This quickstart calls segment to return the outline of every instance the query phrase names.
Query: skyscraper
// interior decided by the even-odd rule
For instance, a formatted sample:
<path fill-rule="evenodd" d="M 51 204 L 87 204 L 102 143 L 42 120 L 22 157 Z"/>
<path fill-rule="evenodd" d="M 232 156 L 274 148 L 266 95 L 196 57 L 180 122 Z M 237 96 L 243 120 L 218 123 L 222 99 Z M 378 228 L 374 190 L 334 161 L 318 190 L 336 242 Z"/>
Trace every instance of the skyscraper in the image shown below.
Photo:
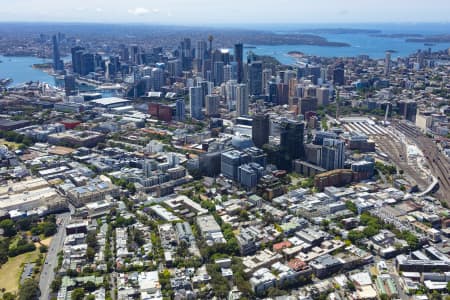
<path fill-rule="evenodd" d="M 64 65 L 61 59 L 60 58 L 59 46 L 59 42 L 56 35 L 53 35 L 52 37 L 53 49 L 53 67 L 54 71 L 63 71 L 64 69 Z"/>
<path fill-rule="evenodd" d="M 197 46 L 195 50 L 195 58 L 199 60 L 204 60 L 207 54 L 207 45 L 206 41 L 202 40 L 198 40 L 200 41 L 197 41 Z"/>
<path fill-rule="evenodd" d="M 221 84 L 224 80 L 224 65 L 223 61 L 215 61 L 213 67 L 213 76 L 214 84 L 217 86 Z"/>
<path fill-rule="evenodd" d="M 64 78 L 64 85 L 66 97 L 74 94 L 76 88 L 76 84 L 75 77 L 72 75 L 65 75 Z"/>
<path fill-rule="evenodd" d="M 82 53 L 81 56 L 81 64 L 80 75 L 84 75 L 83 76 L 95 71 L 95 66 L 94 55 L 91 53 Z"/>
<path fill-rule="evenodd" d="M 162 69 L 158 68 L 153 68 L 151 71 L 152 84 L 153 90 L 159 92 L 164 85 L 165 84 L 164 79 L 164 72 Z"/>
<path fill-rule="evenodd" d="M 242 83 L 244 78 L 243 58 L 243 44 L 241 43 L 237 43 L 239 44 L 235 44 L 234 49 L 234 58 L 237 64 L 237 79 L 238 83 Z"/>
<path fill-rule="evenodd" d="M 185 38 L 181 43 L 181 58 L 183 71 L 190 71 L 192 68 L 192 58 L 191 41 L 189 38 Z"/>
<path fill-rule="evenodd" d="M 218 95 L 212 94 L 214 95 L 207 95 L 205 99 L 206 106 L 205 108 L 207 117 L 208 116 L 214 116 L 219 114 L 220 98 L 220 96 Z"/>
<path fill-rule="evenodd" d="M 321 106 L 327 106 L 329 103 L 330 95 L 330 91 L 328 88 L 322 87 L 316 89 L 316 93 L 318 101 L 318 105 Z"/>
<path fill-rule="evenodd" d="M 272 70 L 267 68 L 262 71 L 262 85 L 263 93 L 266 95 L 268 95 L 268 83 L 272 76 Z"/>
<path fill-rule="evenodd" d="M 202 88 L 201 86 L 197 86 L 195 87 L 191 87 L 189 90 L 190 108 L 191 118 L 199 120 L 203 119 L 203 115 L 202 110 L 203 98 L 202 100 L 203 94 Z"/>
<path fill-rule="evenodd" d="M 256 95 L 258 96 L 262 94 L 262 85 L 263 87 L 262 80 L 262 62 L 260 61 L 256 61 L 251 63 L 248 67 L 249 90 L 249 94 L 252 95 Z"/>
<path fill-rule="evenodd" d="M 270 127 L 269 129 L 270 124 L 269 115 L 258 114 L 253 117 L 252 128 L 252 139 L 256 147 L 261 148 L 265 143 L 266 145 L 269 141 L 269 135 Z"/>
<path fill-rule="evenodd" d="M 390 72 L 391 68 L 391 52 L 387 51 L 385 54 L 385 59 L 384 72 L 385 76 L 388 76 Z"/>
<path fill-rule="evenodd" d="M 334 67 L 333 72 L 333 83 L 338 86 L 346 84 L 345 83 L 345 73 L 344 71 L 345 67 L 343 63 L 339 63 Z"/>
<path fill-rule="evenodd" d="M 81 72 L 81 57 L 85 49 L 82 47 L 78 46 L 71 48 L 72 62 L 72 68 L 74 73 L 80 74 Z"/>
<path fill-rule="evenodd" d="M 304 157 L 304 123 L 297 121 L 289 120 L 281 123 L 280 144 L 281 151 L 282 151 L 288 155 L 290 160 L 292 160 Z"/>
<path fill-rule="evenodd" d="M 248 89 L 246 84 L 238 84 L 236 88 L 236 105 L 237 117 L 248 115 L 249 100 L 248 93 Z"/>
<path fill-rule="evenodd" d="M 228 81 L 233 79 L 232 72 L 232 66 L 230 65 L 225 65 L 223 69 L 223 82 L 228 82 Z"/>
<path fill-rule="evenodd" d="M 176 102 L 176 120 L 181 122 L 185 120 L 185 103 L 184 99 L 178 99 Z"/>
<path fill-rule="evenodd" d="M 337 139 L 332 139 L 326 138 L 323 140 L 322 155 L 322 167 L 328 170 L 341 169 L 344 167 L 345 157 L 345 142 Z"/>

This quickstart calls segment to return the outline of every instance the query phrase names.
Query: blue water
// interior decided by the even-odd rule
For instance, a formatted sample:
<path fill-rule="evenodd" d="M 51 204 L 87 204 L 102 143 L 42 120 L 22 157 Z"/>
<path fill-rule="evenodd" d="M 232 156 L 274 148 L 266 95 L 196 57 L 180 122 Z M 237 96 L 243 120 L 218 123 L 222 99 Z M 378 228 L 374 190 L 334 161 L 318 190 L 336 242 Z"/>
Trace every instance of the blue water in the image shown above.
<path fill-rule="evenodd" d="M 337 24 L 316 24 L 288 25 L 278 25 L 260 28 L 273 30 L 280 33 L 309 33 L 308 30 L 312 29 L 310 33 L 321 36 L 332 42 L 344 42 L 350 44 L 350 47 L 326 47 L 320 46 L 298 45 L 294 46 L 290 45 L 268 46 L 257 45 L 255 49 L 248 49 L 260 55 L 268 55 L 276 57 L 279 61 L 285 64 L 291 64 L 296 60 L 286 54 L 291 51 L 299 51 L 309 55 L 313 55 L 327 57 L 348 57 L 362 55 L 368 55 L 372 58 L 384 58 L 386 50 L 394 50 L 397 52 L 392 54 L 392 58 L 408 56 L 420 49 L 425 50 L 429 48 L 433 50 L 442 50 L 450 48 L 450 43 L 437 43 L 432 46 L 426 46 L 422 43 L 407 43 L 404 38 L 375 37 L 365 33 L 337 34 L 331 34 L 317 33 L 312 30 L 322 28 L 343 28 L 379 30 L 381 34 L 420 34 L 427 35 L 450 34 L 450 24 L 410 24 Z"/>
<path fill-rule="evenodd" d="M 33 63 L 34 64 L 50 62 L 52 61 L 47 59 L 42 59 L 34 57 L 6 57 L 0 55 L 0 78 L 10 78 L 14 80 L 11 86 L 15 86 L 25 82 L 34 81 L 45 82 L 54 85 L 55 81 L 54 77 L 49 75 L 42 71 L 32 68 Z"/>

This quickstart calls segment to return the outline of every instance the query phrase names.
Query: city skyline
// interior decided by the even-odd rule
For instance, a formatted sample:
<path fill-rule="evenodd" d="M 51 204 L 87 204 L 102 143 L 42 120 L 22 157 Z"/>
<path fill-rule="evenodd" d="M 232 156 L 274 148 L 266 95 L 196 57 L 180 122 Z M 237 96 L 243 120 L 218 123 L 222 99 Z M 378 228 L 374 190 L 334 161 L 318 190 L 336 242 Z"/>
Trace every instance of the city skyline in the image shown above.
<path fill-rule="evenodd" d="M 293 3 L 287 0 L 278 1 L 276 7 L 268 0 L 259 1 L 257 6 L 252 3 L 244 3 L 233 0 L 213 3 L 203 0 L 179 1 L 181 0 L 153 1 L 131 0 L 126 2 L 97 0 L 82 0 L 74 2 L 62 3 L 53 0 L 31 1 L 18 0 L 13 2 L 3 3 L 0 7 L 3 22 L 99 22 L 172 24 L 179 25 L 249 24 L 310 23 L 395 23 L 426 22 L 449 23 L 450 19 L 447 13 L 450 9 L 450 3 L 442 0 L 431 0 L 426 2 L 414 0 L 409 2 L 407 7 L 403 1 L 371 0 L 365 1 L 364 5 L 355 0 L 346 0 L 337 2 L 326 0 L 320 0 L 313 3 L 306 1 L 297 1 Z"/>

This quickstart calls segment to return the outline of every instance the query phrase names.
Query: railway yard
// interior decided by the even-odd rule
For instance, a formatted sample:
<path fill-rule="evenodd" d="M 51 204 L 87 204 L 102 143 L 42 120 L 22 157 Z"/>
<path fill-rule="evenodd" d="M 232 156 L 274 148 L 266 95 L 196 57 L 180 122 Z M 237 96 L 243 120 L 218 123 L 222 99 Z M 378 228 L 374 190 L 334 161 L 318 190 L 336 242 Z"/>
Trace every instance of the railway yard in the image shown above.
<path fill-rule="evenodd" d="M 415 127 L 403 122 L 395 122 L 388 126 L 379 125 L 372 122 L 366 122 L 350 122 L 345 124 L 344 127 L 347 131 L 357 133 L 362 133 L 370 137 L 377 144 L 377 150 L 387 155 L 390 161 L 395 164 L 398 168 L 404 171 L 404 174 L 414 180 L 422 191 L 426 190 L 432 183 L 434 178 L 438 179 L 439 187 L 435 195 L 441 200 L 445 200 L 450 201 L 450 167 L 450 163 L 440 151 L 432 139 L 424 135 Z M 409 155 L 410 148 L 417 148 L 417 155 Z"/>

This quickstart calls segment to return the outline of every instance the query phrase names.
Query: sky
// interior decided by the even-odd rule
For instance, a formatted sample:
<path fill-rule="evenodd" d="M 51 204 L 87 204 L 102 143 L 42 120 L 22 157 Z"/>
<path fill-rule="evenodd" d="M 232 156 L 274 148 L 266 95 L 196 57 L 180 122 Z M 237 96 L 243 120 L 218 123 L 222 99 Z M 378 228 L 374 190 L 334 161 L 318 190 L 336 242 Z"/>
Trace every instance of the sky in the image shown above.
<path fill-rule="evenodd" d="M 188 25 L 217 24 L 234 24 L 317 23 L 382 23 L 401 22 L 410 23 L 431 22 L 435 23 L 450 22 L 450 0 L 444 0 L 272 0 L 121 0 L 0 0 L 0 15 L 3 22 L 13 21 L 74 22 L 131 23 L 146 23 Z"/>

